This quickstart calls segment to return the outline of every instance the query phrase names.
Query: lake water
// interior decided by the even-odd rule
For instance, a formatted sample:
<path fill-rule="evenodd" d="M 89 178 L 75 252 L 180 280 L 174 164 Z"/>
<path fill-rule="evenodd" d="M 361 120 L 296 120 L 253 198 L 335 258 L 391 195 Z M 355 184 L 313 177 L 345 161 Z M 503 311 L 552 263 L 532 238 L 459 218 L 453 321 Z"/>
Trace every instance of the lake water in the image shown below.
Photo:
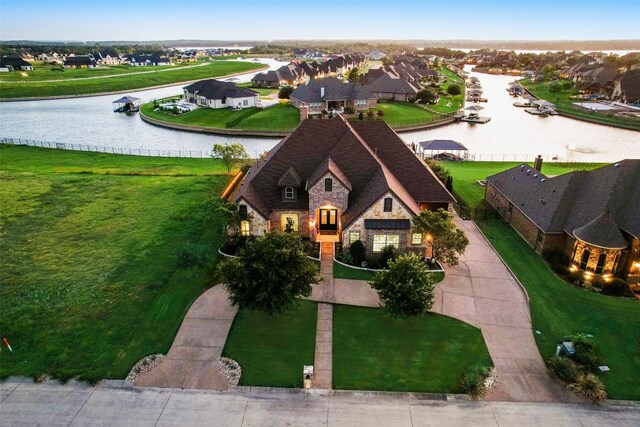
<path fill-rule="evenodd" d="M 563 160 L 594 162 L 610 162 L 625 158 L 640 158 L 640 133 L 582 122 L 562 117 L 539 117 L 530 115 L 512 105 L 515 99 L 509 96 L 505 88 L 514 77 L 474 74 L 480 79 L 485 95 L 489 100 L 481 114 L 493 118 L 489 123 L 481 125 L 458 123 L 426 131 L 404 133 L 400 136 L 408 143 L 434 139 L 453 139 L 465 144 L 477 160 L 530 160 L 538 153 L 548 158 L 556 156 Z M 136 149 L 209 151 L 214 143 L 238 141 L 244 144 L 251 156 L 271 149 L 279 140 L 274 138 L 246 138 L 199 134 L 162 128 L 145 123 L 136 115 L 113 114 L 111 102 L 121 95 L 109 95 L 84 98 L 40 101 L 0 102 L 0 137 L 6 137 Z M 172 87 L 129 92 L 146 101 L 181 93 L 181 84 Z M 273 69 L 285 64 L 273 60 L 260 59 Z M 255 73 L 249 73 L 239 77 L 241 81 L 249 81 Z"/>

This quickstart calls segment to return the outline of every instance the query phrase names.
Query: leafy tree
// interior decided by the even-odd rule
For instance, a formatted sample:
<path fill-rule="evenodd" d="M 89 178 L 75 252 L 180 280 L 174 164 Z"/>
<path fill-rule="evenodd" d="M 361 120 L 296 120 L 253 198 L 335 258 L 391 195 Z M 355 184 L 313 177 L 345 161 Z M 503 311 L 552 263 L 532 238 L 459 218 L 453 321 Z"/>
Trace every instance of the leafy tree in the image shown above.
<path fill-rule="evenodd" d="M 357 82 L 360 76 L 360 72 L 358 67 L 353 67 L 349 72 L 347 76 L 348 81 L 351 82 Z"/>
<path fill-rule="evenodd" d="M 250 215 L 246 215 L 241 212 L 237 203 L 231 203 L 223 199 L 216 197 L 212 197 L 207 201 L 206 210 L 206 218 L 210 223 L 220 219 L 224 225 L 223 233 L 227 239 L 227 243 L 233 244 L 237 243 L 241 235 L 241 225 L 242 221 L 247 221 L 251 222 L 252 219 Z"/>
<path fill-rule="evenodd" d="M 428 89 L 421 89 L 416 95 L 416 101 L 421 104 L 433 104 L 436 102 L 437 98 L 437 94 L 436 94 L 432 91 Z"/>
<path fill-rule="evenodd" d="M 452 84 L 448 86 L 447 91 L 448 94 L 453 96 L 458 95 L 462 93 L 461 87 L 459 85 L 455 84 Z"/>
<path fill-rule="evenodd" d="M 369 283 L 377 291 L 386 311 L 393 317 L 409 317 L 425 313 L 433 306 L 435 281 L 427 266 L 418 255 L 411 253 L 399 256 L 396 260 L 389 260 L 388 271 L 378 272 Z"/>
<path fill-rule="evenodd" d="M 383 67 L 384 66 L 389 66 L 393 64 L 393 59 L 387 56 L 386 56 L 381 59 Z"/>
<path fill-rule="evenodd" d="M 364 115 L 362 111 L 360 111 L 358 115 L 358 118 L 360 121 L 364 120 Z"/>
<path fill-rule="evenodd" d="M 294 90 L 292 86 L 284 86 L 279 90 L 278 97 L 280 99 L 290 99 L 290 96 L 293 91 Z"/>
<path fill-rule="evenodd" d="M 240 164 L 244 161 L 249 158 L 249 157 L 243 145 L 239 143 L 233 143 L 229 144 L 214 144 L 212 152 L 212 157 L 217 158 L 221 158 L 227 169 L 229 175 L 233 167 Z"/>
<path fill-rule="evenodd" d="M 545 79 L 547 79 L 552 76 L 552 75 L 555 70 L 554 66 L 550 64 L 547 64 L 541 68 L 541 72 L 545 75 Z"/>
<path fill-rule="evenodd" d="M 432 259 L 439 262 L 443 262 L 453 266 L 458 264 L 458 256 L 464 252 L 469 243 L 469 241 L 463 230 L 457 228 L 453 220 L 453 215 L 446 210 L 440 208 L 436 211 L 425 210 L 413 219 L 415 232 L 425 233 L 430 234 L 432 247 Z"/>
<path fill-rule="evenodd" d="M 298 297 L 308 297 L 311 293 L 313 284 L 320 280 L 317 267 L 313 261 L 306 256 L 303 243 L 293 234 L 277 232 L 272 232 L 267 234 L 262 238 L 248 242 L 244 248 L 240 250 L 237 258 L 231 258 L 219 263 L 219 270 L 229 292 L 232 304 L 241 309 L 247 309 L 263 311 L 272 314 L 286 311 L 296 306 Z"/>

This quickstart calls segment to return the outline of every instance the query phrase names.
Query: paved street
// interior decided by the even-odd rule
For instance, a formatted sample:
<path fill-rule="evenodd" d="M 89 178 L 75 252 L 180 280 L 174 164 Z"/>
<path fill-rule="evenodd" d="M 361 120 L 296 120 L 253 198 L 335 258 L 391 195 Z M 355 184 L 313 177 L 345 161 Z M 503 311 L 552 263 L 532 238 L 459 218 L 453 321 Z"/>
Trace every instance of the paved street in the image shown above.
<path fill-rule="evenodd" d="M 277 426 L 281 425 L 302 426 L 454 426 L 462 425 L 487 426 L 640 426 L 640 404 L 595 406 L 570 404 L 488 402 L 428 400 L 409 394 L 388 394 L 317 392 L 313 394 L 275 389 L 243 389 L 224 392 L 210 391 L 131 387 L 119 381 L 106 381 L 96 387 L 72 382 L 64 386 L 54 382 L 35 384 L 29 379 L 11 379 L 0 383 L 0 426 L 203 426 Z"/>

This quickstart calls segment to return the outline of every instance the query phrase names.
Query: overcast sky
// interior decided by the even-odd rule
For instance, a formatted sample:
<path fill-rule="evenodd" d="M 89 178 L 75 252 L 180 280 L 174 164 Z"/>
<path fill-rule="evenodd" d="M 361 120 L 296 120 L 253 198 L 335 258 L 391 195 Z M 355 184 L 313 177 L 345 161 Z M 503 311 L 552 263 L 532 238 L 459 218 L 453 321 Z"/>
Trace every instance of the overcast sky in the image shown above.
<path fill-rule="evenodd" d="M 478 0 L 474 1 L 460 0 L 392 0 L 376 1 L 372 0 L 260 1 L 238 0 L 127 0 L 0 0 L 0 40 L 26 39 L 33 40 L 142 40 L 201 39 L 236 40 L 308 39 L 393 39 L 554 40 L 575 39 L 603 40 L 640 38 L 640 0 Z"/>

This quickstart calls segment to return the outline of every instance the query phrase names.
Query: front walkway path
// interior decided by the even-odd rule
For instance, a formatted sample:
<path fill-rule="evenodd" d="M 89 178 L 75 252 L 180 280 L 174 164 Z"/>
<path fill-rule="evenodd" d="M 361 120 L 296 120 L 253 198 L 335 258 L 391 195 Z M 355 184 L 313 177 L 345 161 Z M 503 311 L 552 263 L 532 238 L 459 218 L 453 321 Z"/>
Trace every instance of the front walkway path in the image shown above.
<path fill-rule="evenodd" d="M 464 230 L 470 242 L 458 266 L 446 268 L 445 279 L 437 285 L 433 311 L 453 317 L 479 327 L 482 331 L 483 336 L 498 373 L 498 383 L 486 396 L 487 400 L 537 402 L 567 402 L 575 399 L 568 391 L 552 380 L 540 355 L 533 335 L 528 300 L 525 292 L 484 237 L 473 221 L 464 221 L 456 217 L 456 225 Z"/>
<path fill-rule="evenodd" d="M 231 306 L 228 298 L 228 294 L 224 286 L 218 285 L 206 291 L 192 305 L 186 315 L 167 355 L 154 370 L 138 376 L 135 380 L 135 385 L 141 386 L 217 390 L 225 390 L 229 388 L 229 382 L 218 372 L 218 363 L 237 309 Z"/>
<path fill-rule="evenodd" d="M 325 303 L 318 303 L 317 327 L 316 336 L 315 358 L 314 363 L 314 377 L 312 383 L 312 387 L 316 389 L 332 389 L 332 357 L 333 305 Z"/>

